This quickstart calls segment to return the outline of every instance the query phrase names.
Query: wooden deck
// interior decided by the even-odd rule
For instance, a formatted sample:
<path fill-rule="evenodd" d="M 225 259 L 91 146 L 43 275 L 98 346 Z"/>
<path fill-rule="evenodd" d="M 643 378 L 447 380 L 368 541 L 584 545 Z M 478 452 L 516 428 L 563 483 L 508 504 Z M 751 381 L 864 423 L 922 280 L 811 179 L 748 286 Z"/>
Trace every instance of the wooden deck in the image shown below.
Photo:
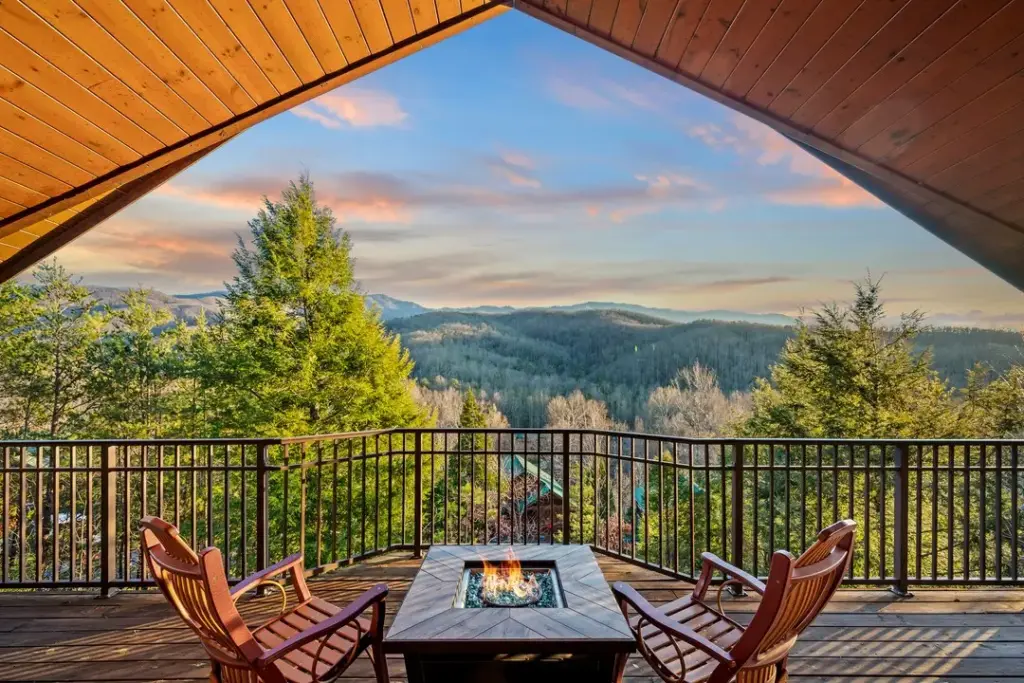
<path fill-rule="evenodd" d="M 912 599 L 900 600 L 885 591 L 841 591 L 797 646 L 790 668 L 794 683 L 874 681 L 918 683 L 961 680 L 1024 683 L 1024 591 L 919 591 Z M 106 601 L 87 594 L 17 592 L 0 594 L 0 681 L 207 681 L 208 667 L 202 650 L 189 630 L 172 614 L 159 594 L 124 593 Z M 388 614 L 393 614 L 420 564 L 406 553 L 393 553 L 310 581 L 314 593 L 342 604 L 375 582 L 387 582 L 393 591 Z M 619 561 L 598 556 L 608 581 L 628 580 L 656 604 L 677 597 L 689 589 L 689 585 Z M 626 671 L 630 683 L 652 683 L 657 680 L 641 659 L 634 657 Z M 244 600 L 243 614 L 254 619 L 275 609 L 276 598 Z M 364 656 L 349 670 L 348 680 L 372 680 L 372 669 Z M 757 603 L 749 599 L 732 600 L 727 609 L 735 614 L 750 614 Z M 404 681 L 404 668 L 400 657 L 389 660 L 393 681 Z"/>

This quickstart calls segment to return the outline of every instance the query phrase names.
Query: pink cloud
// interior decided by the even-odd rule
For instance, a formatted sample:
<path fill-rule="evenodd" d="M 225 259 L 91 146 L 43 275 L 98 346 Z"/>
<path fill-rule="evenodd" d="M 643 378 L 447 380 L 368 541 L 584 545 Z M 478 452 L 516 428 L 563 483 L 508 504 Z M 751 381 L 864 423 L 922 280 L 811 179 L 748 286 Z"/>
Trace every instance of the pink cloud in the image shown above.
<path fill-rule="evenodd" d="M 504 164 L 530 170 L 534 169 L 536 165 L 535 161 L 525 153 L 513 150 L 504 150 L 499 153 L 499 157 Z"/>
<path fill-rule="evenodd" d="M 314 121 L 330 129 L 338 129 L 344 127 L 398 126 L 404 123 L 408 116 L 394 96 L 387 92 L 353 88 L 343 88 L 323 95 L 291 110 L 294 115 Z"/>
<path fill-rule="evenodd" d="M 612 103 L 609 99 L 592 88 L 579 82 L 573 82 L 561 77 L 555 77 L 548 80 L 547 85 L 548 90 L 554 99 L 564 105 L 583 110 L 602 110 L 610 108 Z"/>
<path fill-rule="evenodd" d="M 725 124 L 727 128 L 711 123 L 690 126 L 688 134 L 714 149 L 731 151 L 742 157 L 751 159 L 761 167 L 783 166 L 795 177 L 793 186 L 763 191 L 762 195 L 770 201 L 778 204 L 843 208 L 864 207 L 877 208 L 885 205 L 877 198 L 805 151 L 781 134 L 750 118 L 736 114 Z"/>

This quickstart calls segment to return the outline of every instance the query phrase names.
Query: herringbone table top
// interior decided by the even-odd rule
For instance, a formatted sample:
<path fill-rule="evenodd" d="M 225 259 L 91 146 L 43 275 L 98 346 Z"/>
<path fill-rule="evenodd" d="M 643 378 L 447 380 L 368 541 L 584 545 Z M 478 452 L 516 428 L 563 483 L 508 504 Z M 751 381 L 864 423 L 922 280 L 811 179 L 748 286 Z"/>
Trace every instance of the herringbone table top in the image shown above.
<path fill-rule="evenodd" d="M 430 654 L 465 651 L 470 641 L 472 651 L 481 653 L 562 652 L 633 652 L 635 642 L 590 548 L 584 545 L 514 546 L 515 555 L 522 561 L 546 560 L 555 562 L 566 606 L 553 608 L 460 608 L 454 606 L 456 593 L 467 561 L 481 560 L 497 561 L 505 559 L 508 546 L 431 546 L 423 563 L 385 638 L 387 652 Z"/>

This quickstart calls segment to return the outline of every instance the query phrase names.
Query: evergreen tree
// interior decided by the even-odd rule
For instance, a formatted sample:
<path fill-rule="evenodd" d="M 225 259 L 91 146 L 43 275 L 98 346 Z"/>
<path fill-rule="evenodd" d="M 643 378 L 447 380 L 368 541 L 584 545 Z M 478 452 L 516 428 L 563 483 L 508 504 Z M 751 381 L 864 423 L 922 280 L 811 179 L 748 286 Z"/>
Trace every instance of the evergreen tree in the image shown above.
<path fill-rule="evenodd" d="M 109 328 L 102 339 L 91 350 L 97 370 L 89 387 L 89 393 L 97 401 L 90 422 L 89 432 L 96 437 L 139 438 L 157 438 L 174 433 L 169 413 L 172 389 L 171 338 L 155 332 L 172 321 L 169 311 L 154 309 L 148 300 L 150 290 L 129 290 L 121 296 L 120 307 L 111 312 Z"/>
<path fill-rule="evenodd" d="M 476 399 L 474 392 L 470 389 L 465 395 L 463 402 L 459 423 L 459 428 L 470 429 L 481 429 L 487 426 L 486 418 Z"/>
<path fill-rule="evenodd" d="M 10 408 L 4 412 L 19 415 L 17 430 L 22 436 L 71 437 L 78 435 L 84 416 L 97 399 L 88 390 L 96 367 L 89 351 L 102 335 L 105 317 L 102 313 L 94 312 L 95 302 L 89 291 L 54 261 L 41 264 L 33 274 L 35 282 L 27 288 L 8 287 L 3 295 L 5 315 L 14 321 L 13 333 L 3 334 L 2 344 L 13 351 L 14 358 L 4 361 L 5 405 Z M 10 376 L 12 367 L 17 376 Z"/>
<path fill-rule="evenodd" d="M 411 396 L 409 375 L 413 366 L 397 337 L 385 332 L 375 311 L 366 308 L 354 282 L 350 237 L 337 227 L 331 209 L 317 203 L 312 182 L 305 175 L 285 189 L 280 202 L 266 200 L 258 215 L 249 223 L 252 247 L 241 242 L 233 255 L 239 273 L 228 287 L 224 316 L 223 354 L 216 370 L 219 382 L 234 389 L 231 413 L 237 418 L 228 429 L 245 435 L 270 434 L 325 433 L 418 424 L 424 417 Z"/>
<path fill-rule="evenodd" d="M 930 351 L 914 351 L 913 342 L 923 328 L 923 316 L 916 312 L 903 315 L 899 323 L 892 327 L 884 325 L 885 312 L 879 296 L 879 281 L 866 280 L 855 285 L 855 301 L 846 307 L 831 303 L 813 314 L 811 323 L 801 322 L 794 337 L 787 342 L 778 361 L 771 369 L 771 383 L 760 379 L 753 393 L 753 414 L 745 427 L 749 435 L 784 437 L 859 438 L 939 437 L 956 436 L 957 426 L 950 388 L 930 366 Z"/>

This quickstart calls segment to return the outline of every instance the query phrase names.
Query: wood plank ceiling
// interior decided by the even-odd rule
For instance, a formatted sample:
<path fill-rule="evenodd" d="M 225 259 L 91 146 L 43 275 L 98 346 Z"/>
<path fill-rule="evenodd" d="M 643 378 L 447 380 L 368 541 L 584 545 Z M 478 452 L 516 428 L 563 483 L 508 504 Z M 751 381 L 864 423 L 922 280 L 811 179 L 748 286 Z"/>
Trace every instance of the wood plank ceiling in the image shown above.
<path fill-rule="evenodd" d="M 1024 0 L 516 0 L 515 7 L 770 125 L 992 271 L 1024 290 Z M 502 9 L 474 0 L 237 0 L 0 0 L 0 259 L 8 259 L 62 223 L 61 212 L 205 149 L 254 123 L 488 17 Z M 0 261 L 0 278 L 12 276 L 13 266 Z"/>
<path fill-rule="evenodd" d="M 182 169 L 241 130 L 504 11 L 507 7 L 479 0 L 290 0 L 0 0 L 0 281 L 14 275 L 169 177 L 165 169 Z"/>

